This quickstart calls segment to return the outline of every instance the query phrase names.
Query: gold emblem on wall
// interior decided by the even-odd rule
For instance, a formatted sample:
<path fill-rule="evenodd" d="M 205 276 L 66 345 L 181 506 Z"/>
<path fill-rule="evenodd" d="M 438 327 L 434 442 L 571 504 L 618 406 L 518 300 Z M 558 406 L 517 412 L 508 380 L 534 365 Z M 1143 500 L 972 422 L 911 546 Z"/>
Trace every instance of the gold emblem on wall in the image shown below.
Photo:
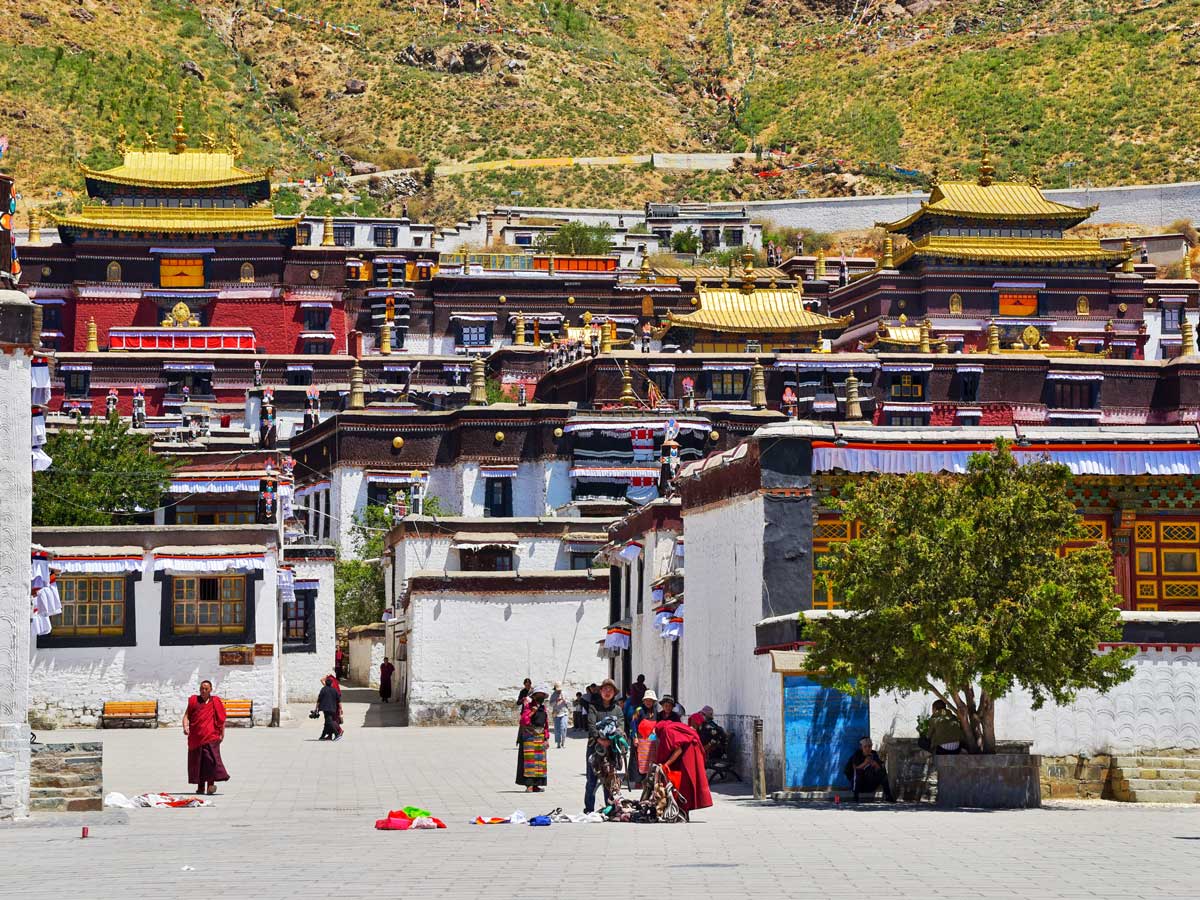
<path fill-rule="evenodd" d="M 1038 329 L 1034 325 L 1029 325 L 1021 332 L 1021 341 L 1028 349 L 1035 349 L 1039 347 L 1041 342 L 1041 335 Z"/>
<path fill-rule="evenodd" d="M 193 315 L 190 309 L 185 302 L 181 301 L 174 306 L 169 314 L 161 323 L 163 327 L 198 327 L 200 324 L 199 319 Z"/>
<path fill-rule="evenodd" d="M 952 293 L 949 298 L 949 313 L 953 315 L 961 315 L 963 311 L 962 296 L 958 293 Z"/>
<path fill-rule="evenodd" d="M 1077 298 L 1076 307 L 1076 313 L 1080 316 L 1086 316 L 1090 315 L 1090 306 L 1089 299 L 1085 296 L 1081 296 Z"/>

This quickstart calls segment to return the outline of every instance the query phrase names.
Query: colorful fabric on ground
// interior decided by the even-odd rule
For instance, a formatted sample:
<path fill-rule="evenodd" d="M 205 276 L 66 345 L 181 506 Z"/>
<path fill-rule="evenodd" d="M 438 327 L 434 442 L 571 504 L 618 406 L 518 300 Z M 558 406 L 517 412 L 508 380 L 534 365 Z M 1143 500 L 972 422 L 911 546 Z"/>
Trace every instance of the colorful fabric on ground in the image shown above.
<path fill-rule="evenodd" d="M 490 825 L 509 824 L 509 819 L 505 818 L 497 817 L 486 818 L 478 816 L 473 820 L 472 824 L 479 825 Z"/>
<path fill-rule="evenodd" d="M 417 807 L 409 806 L 402 809 L 389 811 L 386 817 L 375 821 L 375 829 L 380 830 L 398 830 L 403 831 L 410 830 L 443 829 L 447 827 L 441 820 L 434 817 L 428 811 Z"/>

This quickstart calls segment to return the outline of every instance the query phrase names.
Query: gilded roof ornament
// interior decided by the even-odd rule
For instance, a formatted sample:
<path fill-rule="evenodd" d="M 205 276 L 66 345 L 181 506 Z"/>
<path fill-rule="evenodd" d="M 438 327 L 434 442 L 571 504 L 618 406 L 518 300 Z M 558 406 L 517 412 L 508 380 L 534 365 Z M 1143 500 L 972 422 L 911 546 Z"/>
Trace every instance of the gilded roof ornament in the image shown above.
<path fill-rule="evenodd" d="M 129 150 L 127 129 L 123 123 L 119 126 L 118 139 L 116 145 L 116 151 L 120 154 L 124 155 Z"/>
<path fill-rule="evenodd" d="M 174 143 L 174 152 L 178 154 L 184 152 L 187 148 L 187 141 L 188 135 L 184 127 L 183 106 L 183 98 L 181 94 L 177 99 L 175 111 L 175 127 L 172 135 L 172 139 Z"/>
<path fill-rule="evenodd" d="M 986 136 L 983 142 L 981 163 L 978 180 L 979 186 L 988 187 L 993 183 L 996 172 L 995 168 L 991 165 L 989 148 Z"/>
<path fill-rule="evenodd" d="M 214 135 L 210 132 L 206 132 L 201 135 L 201 145 L 204 150 L 208 152 L 212 152 L 216 150 L 217 146 L 217 141 Z"/>
<path fill-rule="evenodd" d="M 754 255 L 751 251 L 747 250 L 743 255 L 742 291 L 746 293 L 754 292 L 756 277 L 754 273 Z"/>
<path fill-rule="evenodd" d="M 227 131 L 227 145 L 229 152 L 235 161 L 241 157 L 243 153 L 243 149 L 238 141 L 231 124 L 227 123 L 226 127 Z"/>
<path fill-rule="evenodd" d="M 143 140 L 143 151 L 150 152 L 157 150 L 159 146 L 158 142 L 154 135 L 145 130 Z"/>

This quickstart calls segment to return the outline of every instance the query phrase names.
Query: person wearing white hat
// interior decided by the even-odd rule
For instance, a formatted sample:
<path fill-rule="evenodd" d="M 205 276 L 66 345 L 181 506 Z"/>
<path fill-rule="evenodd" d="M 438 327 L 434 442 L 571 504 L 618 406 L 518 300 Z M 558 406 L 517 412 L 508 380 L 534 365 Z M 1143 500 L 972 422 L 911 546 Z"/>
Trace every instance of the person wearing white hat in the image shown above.
<path fill-rule="evenodd" d="M 630 771 L 633 789 L 637 789 L 648 771 L 648 766 L 653 757 L 652 750 L 654 727 L 657 717 L 658 696 L 654 690 L 647 688 L 642 696 L 642 703 L 634 713 L 631 725 L 632 746 Z"/>
<path fill-rule="evenodd" d="M 566 734 L 567 717 L 570 711 L 570 704 L 564 695 L 560 683 L 555 682 L 548 701 L 549 708 L 554 721 L 554 732 L 556 747 L 560 749 L 564 747 Z"/>
<path fill-rule="evenodd" d="M 548 714 L 544 704 L 551 691 L 546 684 L 540 683 L 533 687 L 528 696 L 523 700 L 520 718 L 516 783 L 525 787 L 527 792 L 542 792 L 547 782 L 547 750 L 549 742 Z"/>

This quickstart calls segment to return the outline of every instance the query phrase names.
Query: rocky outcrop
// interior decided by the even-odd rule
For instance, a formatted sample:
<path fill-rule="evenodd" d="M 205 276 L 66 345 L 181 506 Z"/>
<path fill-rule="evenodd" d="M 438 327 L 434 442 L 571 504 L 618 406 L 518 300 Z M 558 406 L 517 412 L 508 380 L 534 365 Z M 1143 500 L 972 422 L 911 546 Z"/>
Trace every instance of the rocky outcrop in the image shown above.
<path fill-rule="evenodd" d="M 453 74 L 474 74 L 485 71 L 501 54 L 501 49 L 491 42 L 479 41 L 469 41 L 459 45 L 446 47 L 436 51 L 410 44 L 399 51 L 394 58 L 397 63 L 431 71 L 441 71 Z"/>

